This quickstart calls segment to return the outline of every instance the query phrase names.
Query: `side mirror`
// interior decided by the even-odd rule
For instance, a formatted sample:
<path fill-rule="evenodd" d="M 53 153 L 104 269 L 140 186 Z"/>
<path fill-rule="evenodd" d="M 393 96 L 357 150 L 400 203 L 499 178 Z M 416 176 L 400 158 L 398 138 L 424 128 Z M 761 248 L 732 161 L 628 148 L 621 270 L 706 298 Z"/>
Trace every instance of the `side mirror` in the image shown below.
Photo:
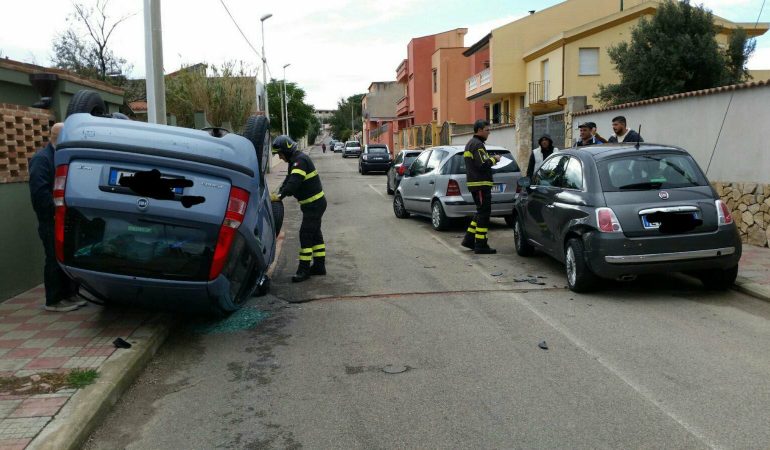
<path fill-rule="evenodd" d="M 525 177 L 520 177 L 517 181 L 517 185 L 520 187 L 525 188 L 525 189 L 531 186 L 531 180 L 529 177 L 523 176 Z"/>

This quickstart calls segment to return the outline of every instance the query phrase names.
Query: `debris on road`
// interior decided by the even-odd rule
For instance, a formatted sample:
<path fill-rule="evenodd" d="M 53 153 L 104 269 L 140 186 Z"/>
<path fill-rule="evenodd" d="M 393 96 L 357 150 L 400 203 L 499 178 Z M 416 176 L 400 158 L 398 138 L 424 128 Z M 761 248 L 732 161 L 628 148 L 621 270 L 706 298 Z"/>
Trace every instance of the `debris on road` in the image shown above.
<path fill-rule="evenodd" d="M 545 340 L 542 340 L 538 345 L 538 347 L 544 350 L 548 350 L 549 348 Z"/>
<path fill-rule="evenodd" d="M 503 274 L 503 272 L 495 272 L 490 274 L 492 275 L 490 276 L 497 277 L 502 276 Z"/>
<path fill-rule="evenodd" d="M 388 374 L 399 374 L 405 372 L 409 370 L 409 366 L 399 365 L 387 365 L 382 368 L 382 371 Z"/>
<path fill-rule="evenodd" d="M 132 344 L 119 337 L 113 341 L 113 345 L 117 348 L 127 349 L 132 347 Z"/>

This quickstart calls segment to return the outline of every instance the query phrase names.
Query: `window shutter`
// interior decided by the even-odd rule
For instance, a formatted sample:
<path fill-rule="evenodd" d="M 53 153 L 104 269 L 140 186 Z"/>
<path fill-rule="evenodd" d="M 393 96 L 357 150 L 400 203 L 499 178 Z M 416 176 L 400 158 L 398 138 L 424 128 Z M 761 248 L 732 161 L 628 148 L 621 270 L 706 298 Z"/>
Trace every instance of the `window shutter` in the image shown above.
<path fill-rule="evenodd" d="M 579 75 L 599 75 L 599 48 L 579 48 Z"/>

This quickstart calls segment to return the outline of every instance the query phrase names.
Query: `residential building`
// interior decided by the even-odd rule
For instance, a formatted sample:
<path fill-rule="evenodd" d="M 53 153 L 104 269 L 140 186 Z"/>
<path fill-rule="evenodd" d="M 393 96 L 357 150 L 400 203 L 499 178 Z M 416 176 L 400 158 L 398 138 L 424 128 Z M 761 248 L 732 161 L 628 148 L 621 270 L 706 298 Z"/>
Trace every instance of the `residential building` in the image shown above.
<path fill-rule="evenodd" d="M 385 82 L 374 82 L 370 84 L 366 94 L 362 99 L 363 133 L 363 144 L 376 143 L 387 144 L 389 149 L 394 150 L 394 139 L 393 134 L 396 117 L 396 105 L 403 95 L 403 87 L 396 81 L 389 81 Z"/>
<path fill-rule="evenodd" d="M 475 71 L 466 81 L 465 91 L 466 99 L 487 102 L 490 106 L 486 115 L 492 123 L 514 123 L 517 109 L 529 107 L 535 115 L 564 110 L 567 97 L 584 96 L 591 102 L 600 84 L 616 83 L 620 80 L 606 51 L 609 47 L 620 42 L 629 40 L 633 29 L 641 18 L 653 16 L 663 0 L 567 0 L 544 10 L 533 13 L 516 21 L 497 28 L 472 46 L 464 53 Z M 720 30 L 717 40 L 724 46 L 731 32 L 740 26 L 752 37 L 764 34 L 768 29 L 768 23 L 752 24 L 735 23 L 715 16 L 715 21 Z"/>

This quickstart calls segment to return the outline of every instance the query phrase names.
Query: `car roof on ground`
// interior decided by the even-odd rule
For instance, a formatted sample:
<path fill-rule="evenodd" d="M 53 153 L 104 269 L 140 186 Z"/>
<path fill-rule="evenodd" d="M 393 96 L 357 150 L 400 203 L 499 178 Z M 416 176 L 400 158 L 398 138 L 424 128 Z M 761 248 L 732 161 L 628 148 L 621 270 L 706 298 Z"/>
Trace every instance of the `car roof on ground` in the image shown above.
<path fill-rule="evenodd" d="M 580 152 L 587 152 L 596 160 L 601 160 L 634 153 L 654 151 L 662 151 L 686 154 L 689 155 L 687 151 L 679 147 L 666 144 L 646 143 L 639 143 L 638 149 L 636 143 L 610 143 L 600 145 L 580 147 L 572 147 L 561 150 L 568 153 Z"/>

